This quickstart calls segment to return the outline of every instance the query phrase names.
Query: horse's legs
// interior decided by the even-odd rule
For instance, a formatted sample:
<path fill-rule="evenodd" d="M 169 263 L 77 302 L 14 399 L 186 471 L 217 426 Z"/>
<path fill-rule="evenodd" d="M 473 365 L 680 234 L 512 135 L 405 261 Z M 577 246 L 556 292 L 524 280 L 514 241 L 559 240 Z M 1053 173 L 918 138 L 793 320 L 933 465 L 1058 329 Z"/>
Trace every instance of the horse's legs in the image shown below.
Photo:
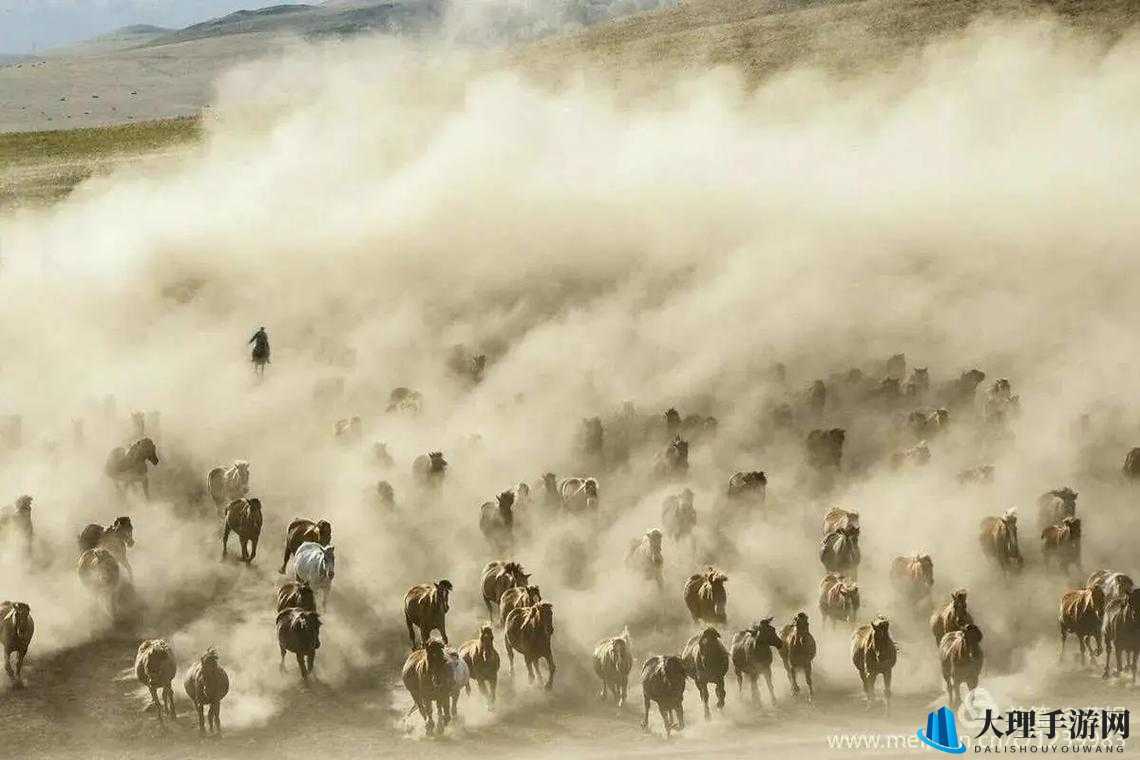
<path fill-rule="evenodd" d="M 222 733 L 220 721 L 220 700 L 211 702 L 209 714 L 214 732 L 220 735 Z"/>
<path fill-rule="evenodd" d="M 249 562 L 251 562 L 255 559 L 257 550 L 258 542 L 259 537 L 254 537 L 251 542 L 251 550 L 249 558 Z"/>
<path fill-rule="evenodd" d="M 1059 622 L 1060 636 L 1060 650 L 1059 659 L 1062 660 L 1065 652 L 1067 634 L 1065 626 L 1063 622 Z M 1077 640 L 1080 640 L 1079 635 Z"/>
<path fill-rule="evenodd" d="M 315 650 L 306 655 L 308 671 L 310 675 L 312 674 L 315 666 L 315 657 L 316 653 Z"/>
<path fill-rule="evenodd" d="M 725 703 L 726 692 L 723 677 L 716 682 L 717 710 L 723 710 Z"/>
<path fill-rule="evenodd" d="M 204 710 L 204 704 L 195 701 L 195 703 L 198 719 L 200 734 L 205 735 L 206 733 L 206 728 Z"/>
<path fill-rule="evenodd" d="M 279 672 L 285 672 L 284 659 L 285 659 L 286 651 L 285 647 L 279 645 L 280 655 Z"/>
<path fill-rule="evenodd" d="M 762 672 L 765 678 L 767 687 L 773 707 L 776 705 L 776 695 L 775 695 L 770 667 Z"/>
<path fill-rule="evenodd" d="M 883 673 L 885 707 L 889 712 L 891 696 L 891 689 L 892 671 L 889 669 Z"/>
<path fill-rule="evenodd" d="M 159 700 L 157 690 L 155 686 L 148 684 L 148 688 L 151 696 L 151 704 L 155 709 L 160 724 L 163 724 L 163 716 L 162 718 L 163 708 Z"/>
<path fill-rule="evenodd" d="M 167 683 L 163 688 L 163 700 L 172 718 L 177 718 L 173 689 L 170 683 Z"/>
<path fill-rule="evenodd" d="M 556 669 L 551 652 L 547 651 L 545 655 L 550 670 L 548 679 L 545 688 L 550 691 L 553 687 L 554 676 Z M 536 671 L 537 669 L 537 660 L 536 662 Z"/>
<path fill-rule="evenodd" d="M 707 683 L 699 680 L 696 684 L 702 701 L 706 720 L 710 720 L 711 716 L 708 703 L 709 697 Z"/>
<path fill-rule="evenodd" d="M 222 538 L 223 546 L 222 558 L 223 560 L 227 557 L 228 543 L 228 539 L 230 532 L 230 528 L 228 523 L 224 525 Z M 239 541 L 240 544 L 240 538 Z"/>
<path fill-rule="evenodd" d="M 11 650 L 5 647 L 4 654 L 4 661 L 5 671 L 11 680 L 15 680 L 16 677 L 13 670 L 10 658 L 11 656 Z"/>
<path fill-rule="evenodd" d="M 308 681 L 308 672 L 306 668 L 305 655 L 298 651 L 296 657 L 303 681 Z"/>
<path fill-rule="evenodd" d="M 1104 653 L 1105 661 L 1104 670 L 1102 674 L 1102 678 L 1105 679 L 1109 678 L 1110 672 L 1110 662 L 1112 654 L 1112 642 L 1107 635 L 1104 641 Z"/>
<path fill-rule="evenodd" d="M 811 702 L 814 700 L 814 692 L 812 676 L 812 666 L 811 662 L 807 662 L 804 667 L 805 678 L 808 690 L 808 701 Z"/>
<path fill-rule="evenodd" d="M 648 718 L 650 706 L 650 698 L 643 694 L 644 711 L 644 715 L 642 723 L 642 729 L 648 729 Z M 665 716 L 664 710 L 662 707 L 661 713 L 667 729 L 668 720 Z"/>
<path fill-rule="evenodd" d="M 250 560 L 247 550 L 247 540 L 239 537 L 239 543 L 241 551 L 241 557 L 242 561 L 248 564 Z"/>
<path fill-rule="evenodd" d="M 279 570 L 279 574 L 284 574 L 285 570 L 288 560 L 292 553 L 288 540 L 287 539 L 286 544 L 284 551 L 283 558 L 281 566 Z"/>
<path fill-rule="evenodd" d="M 509 643 L 505 643 L 505 646 L 508 658 L 509 664 L 509 672 L 513 679 L 513 673 L 514 651 Z"/>
<path fill-rule="evenodd" d="M 442 622 L 439 628 L 442 638 L 444 644 L 447 645 L 449 644 L 448 637 L 446 631 L 445 622 Z"/>

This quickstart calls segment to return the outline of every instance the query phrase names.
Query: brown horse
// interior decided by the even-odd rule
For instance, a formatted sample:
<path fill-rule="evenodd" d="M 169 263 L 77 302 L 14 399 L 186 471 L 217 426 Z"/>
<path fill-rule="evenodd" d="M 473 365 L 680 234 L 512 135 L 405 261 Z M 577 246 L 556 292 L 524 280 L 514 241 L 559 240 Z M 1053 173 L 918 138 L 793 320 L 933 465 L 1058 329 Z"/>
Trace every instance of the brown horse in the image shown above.
<path fill-rule="evenodd" d="M 1077 517 L 1065 517 L 1059 525 L 1053 525 L 1044 529 L 1041 535 L 1043 560 L 1043 564 L 1047 569 L 1051 562 L 1055 562 L 1058 569 L 1062 572 L 1067 572 L 1074 564 L 1080 570 L 1081 548 L 1081 519 Z"/>
<path fill-rule="evenodd" d="M 963 682 L 972 691 L 977 687 L 984 659 L 980 644 L 983 638 L 981 630 L 972 623 L 968 623 L 963 629 L 946 633 L 939 645 L 942 671 L 946 686 L 949 704 L 953 710 L 961 703 L 960 687 Z"/>
<path fill-rule="evenodd" d="M 694 622 L 726 623 L 726 612 L 727 594 L 724 586 L 728 579 L 726 575 L 710 565 L 703 573 L 691 575 L 684 584 L 684 600 Z"/>
<path fill-rule="evenodd" d="M 449 580 L 441 578 L 438 582 L 413 586 L 407 591 L 404 600 L 404 608 L 405 620 L 412 649 L 416 649 L 416 643 L 413 626 L 420 628 L 421 640 L 425 646 L 432 630 L 439 630 L 444 644 L 448 644 L 446 629 L 446 615 L 449 609 L 449 595 L 453 587 Z"/>
<path fill-rule="evenodd" d="M 163 639 L 143 640 L 138 647 L 135 664 L 135 670 L 138 681 L 148 688 L 158 720 L 162 724 L 164 709 L 173 720 L 177 717 L 172 685 L 177 669 L 177 665 L 172 651 L 168 643 Z M 158 696 L 158 690 L 162 690 L 162 701 Z"/>
<path fill-rule="evenodd" d="M 983 553 L 996 562 L 1006 575 L 1020 571 L 1024 563 L 1018 544 L 1017 519 L 1016 508 L 1011 508 L 999 517 L 987 517 L 981 520 L 979 542 Z"/>
<path fill-rule="evenodd" d="M 226 510 L 222 540 L 223 544 L 222 560 L 226 559 L 228 539 L 231 531 L 236 534 L 239 544 L 243 561 L 250 564 L 256 556 L 258 542 L 262 525 L 262 513 L 260 500 L 256 498 L 249 499 L 236 499 L 229 504 Z"/>
<path fill-rule="evenodd" d="M 105 464 L 104 471 L 112 480 L 121 493 L 125 493 L 133 484 L 140 487 L 145 499 L 149 500 L 149 485 L 147 464 L 158 465 L 159 459 L 154 441 L 148 436 L 135 441 L 125 448 L 119 447 L 111 451 Z"/>
<path fill-rule="evenodd" d="M 331 524 L 327 521 L 321 520 L 317 522 L 304 518 L 295 518 L 289 525 L 287 529 L 285 546 L 282 564 L 278 572 L 284 574 L 287 562 L 301 544 L 309 541 L 318 543 L 326 547 L 330 545 L 332 538 Z"/>
<path fill-rule="evenodd" d="M 552 688 L 556 669 L 551 650 L 551 638 L 554 632 L 553 615 L 553 606 L 545 601 L 533 606 L 516 608 L 507 617 L 505 627 L 505 642 L 510 668 L 513 675 L 513 655 L 516 650 L 522 654 L 527 667 L 529 680 L 533 681 L 535 677 L 540 675 L 538 665 L 539 659 L 545 659 L 549 667 L 549 674 L 545 687 L 548 690 Z"/>
<path fill-rule="evenodd" d="M 882 675 L 885 707 L 889 711 L 891 692 L 891 684 L 892 672 L 897 660 L 897 647 L 890 635 L 889 620 L 879 615 L 870 624 L 861 626 L 853 632 L 851 648 L 853 664 L 861 679 L 866 699 L 869 703 L 874 695 L 874 684 L 877 676 Z"/>
<path fill-rule="evenodd" d="M 471 678 L 475 679 L 481 692 L 488 696 L 490 704 L 494 704 L 496 698 L 497 676 L 500 666 L 500 658 L 494 646 L 494 635 L 492 625 L 485 624 L 481 627 L 479 637 L 465 642 L 459 647 L 459 653 L 469 669 Z"/>
<path fill-rule="evenodd" d="M 801 611 L 795 617 L 792 623 L 784 626 L 780 636 L 785 646 L 779 651 L 792 688 L 793 695 L 799 695 L 800 689 L 796 676 L 796 670 L 803 670 L 808 691 L 808 698 L 811 702 L 814 697 L 812 674 L 812 664 L 817 653 L 816 641 L 810 632 L 809 620 L 807 614 Z"/>
<path fill-rule="evenodd" d="M 1061 640 L 1061 645 L 1059 658 L 1063 659 L 1067 634 L 1072 633 L 1077 637 L 1080 650 L 1081 664 L 1085 663 L 1086 648 L 1091 651 L 1091 644 L 1086 644 L 1089 638 L 1094 639 L 1096 644 L 1095 658 L 1102 654 L 1101 630 L 1105 606 L 1105 595 L 1099 585 L 1093 585 L 1088 588 L 1066 592 L 1062 595 L 1058 620 Z"/>

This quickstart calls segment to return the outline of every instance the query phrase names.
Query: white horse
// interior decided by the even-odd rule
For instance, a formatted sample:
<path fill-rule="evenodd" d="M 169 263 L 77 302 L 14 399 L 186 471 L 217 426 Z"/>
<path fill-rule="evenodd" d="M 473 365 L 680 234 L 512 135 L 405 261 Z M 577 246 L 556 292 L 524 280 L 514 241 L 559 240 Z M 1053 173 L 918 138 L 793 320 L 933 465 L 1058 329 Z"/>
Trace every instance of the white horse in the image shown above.
<path fill-rule="evenodd" d="M 207 475 L 207 488 L 220 516 L 232 501 L 243 498 L 249 493 L 250 464 L 244 460 L 235 460 L 232 466 L 227 469 L 220 466 L 210 470 Z"/>
<path fill-rule="evenodd" d="M 145 437 L 130 444 L 128 448 L 118 447 L 110 452 L 104 470 L 106 475 L 110 477 L 123 494 L 132 485 L 136 484 L 140 486 L 145 498 L 149 500 L 149 486 L 147 470 L 147 462 L 157 466 L 159 461 L 155 444 L 151 438 Z"/>
<path fill-rule="evenodd" d="M 448 648 L 445 652 L 451 677 L 451 710 L 453 719 L 457 714 L 457 708 L 460 692 L 464 689 L 469 696 L 470 692 L 470 670 L 467 664 L 455 649 Z"/>
<path fill-rule="evenodd" d="M 306 541 L 299 546 L 294 554 L 294 573 L 296 580 L 306 583 L 315 591 L 322 591 L 322 610 L 327 604 L 327 599 L 330 587 L 335 574 L 334 568 L 335 560 L 333 546 L 323 546 L 318 542 Z"/>

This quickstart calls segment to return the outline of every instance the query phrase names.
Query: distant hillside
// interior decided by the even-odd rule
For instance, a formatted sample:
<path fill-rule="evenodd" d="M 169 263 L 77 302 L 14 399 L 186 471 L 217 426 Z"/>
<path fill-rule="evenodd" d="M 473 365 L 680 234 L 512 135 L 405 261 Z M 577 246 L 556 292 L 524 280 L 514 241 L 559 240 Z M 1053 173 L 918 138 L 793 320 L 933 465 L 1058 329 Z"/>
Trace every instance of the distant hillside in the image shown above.
<path fill-rule="evenodd" d="M 388 2 L 377 0 L 358 1 L 334 5 L 279 5 L 253 10 L 243 10 L 159 36 L 147 42 L 153 46 L 173 44 L 200 39 L 239 34 L 295 34 L 303 37 L 346 36 L 371 32 L 398 32 L 417 31 L 433 26 L 440 20 L 445 0 L 399 0 Z"/>
<path fill-rule="evenodd" d="M 123 27 L 87 40 L 51 50 L 46 54 L 51 56 L 70 55 L 78 55 L 83 56 L 100 55 L 143 45 L 165 34 L 169 34 L 175 30 L 157 26 L 144 24 L 137 24 Z"/>
<path fill-rule="evenodd" d="M 1134 0 L 685 0 L 677 6 L 656 12 L 637 14 L 564 35 L 548 37 L 511 52 L 511 58 L 520 65 L 558 81 L 577 67 L 598 70 L 618 79 L 632 80 L 645 75 L 647 83 L 669 71 L 697 70 L 713 65 L 734 65 L 754 81 L 794 65 L 810 64 L 841 73 L 881 66 L 943 34 L 960 30 L 983 16 L 1018 18 L 1030 14 L 1053 13 L 1078 27 L 1101 33 L 1107 41 L 1117 38 L 1140 20 Z"/>

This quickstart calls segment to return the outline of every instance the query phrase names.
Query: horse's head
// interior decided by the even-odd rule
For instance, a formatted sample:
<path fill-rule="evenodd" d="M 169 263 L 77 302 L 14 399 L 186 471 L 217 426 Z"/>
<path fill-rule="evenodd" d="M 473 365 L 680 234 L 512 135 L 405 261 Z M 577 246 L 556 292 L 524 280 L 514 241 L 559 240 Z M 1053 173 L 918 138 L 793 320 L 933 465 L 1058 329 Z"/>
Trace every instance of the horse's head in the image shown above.
<path fill-rule="evenodd" d="M 1081 520 L 1079 517 L 1071 516 L 1063 519 L 1062 526 L 1067 529 L 1070 540 L 1075 540 L 1081 538 Z"/>
<path fill-rule="evenodd" d="M 133 459 L 137 461 L 148 461 L 154 465 L 158 465 L 159 461 L 156 447 L 154 441 L 148 437 L 144 437 L 137 441 L 130 447 L 135 450 Z"/>
<path fill-rule="evenodd" d="M 720 636 L 719 631 L 715 628 L 711 626 L 707 626 L 700 634 L 698 644 L 698 648 L 702 655 L 708 656 L 714 654 L 720 648 L 719 644 Z"/>
<path fill-rule="evenodd" d="M 310 642 L 315 650 L 320 647 L 320 640 L 319 636 L 321 624 L 321 620 L 319 615 L 316 611 L 310 610 L 306 610 L 298 614 L 300 628 L 308 634 L 311 638 Z"/>
<path fill-rule="evenodd" d="M 480 630 L 479 640 L 483 647 L 485 648 L 493 646 L 494 636 L 493 626 L 490 624 L 483 624 Z"/>
<path fill-rule="evenodd" d="M 707 579 L 710 586 L 711 596 L 713 603 L 715 615 L 720 619 L 724 619 L 727 596 L 725 585 L 728 579 L 727 576 L 719 571 L 713 570 L 708 574 Z"/>
<path fill-rule="evenodd" d="M 540 587 L 536 585 L 526 586 L 529 607 L 533 606 L 542 601 L 542 597 Z"/>
<path fill-rule="evenodd" d="M 31 618 L 29 605 L 23 602 L 14 602 L 11 613 L 14 618 L 14 625 L 16 634 L 23 639 L 29 638 L 31 634 L 30 625 Z"/>
<path fill-rule="evenodd" d="M 543 486 L 547 493 L 557 493 L 557 476 L 553 473 L 548 472 L 543 474 L 542 478 Z"/>
<path fill-rule="evenodd" d="M 203 654 L 200 659 L 202 670 L 207 672 L 219 669 L 219 654 L 215 647 L 209 647 Z"/>
<path fill-rule="evenodd" d="M 133 526 L 129 516 L 120 516 L 115 519 L 110 527 L 106 532 L 110 533 L 114 533 L 120 537 L 129 548 L 134 546 Z"/>
<path fill-rule="evenodd" d="M 661 553 L 662 532 L 655 528 L 648 531 L 646 534 L 652 554 L 656 557 L 660 557 Z"/>
<path fill-rule="evenodd" d="M 853 621 L 858 614 L 860 606 L 860 593 L 858 584 L 845 582 L 839 585 L 839 589 L 843 602 L 847 620 Z"/>
<path fill-rule="evenodd" d="M 1105 602 L 1105 593 L 1100 584 L 1093 584 L 1087 589 L 1090 595 L 1090 599 L 1094 610 L 1099 614 L 1103 613 Z"/>
<path fill-rule="evenodd" d="M 677 428 L 681 423 L 681 417 L 678 411 L 674 408 L 669 408 L 664 414 L 665 421 L 668 429 L 672 430 Z"/>
<path fill-rule="evenodd" d="M 450 581 L 446 579 L 442 579 L 435 583 L 435 589 L 439 599 L 441 600 L 443 612 L 449 611 L 449 595 L 453 587 Z"/>
<path fill-rule="evenodd" d="M 930 555 L 916 555 L 915 560 L 918 566 L 921 580 L 927 585 L 933 585 L 934 580 L 933 573 L 933 562 Z"/>
<path fill-rule="evenodd" d="M 447 463 L 444 458 L 442 452 L 438 451 L 429 453 L 430 465 L 430 471 L 434 473 L 443 473 L 447 466 Z"/>
<path fill-rule="evenodd" d="M 25 515 L 31 515 L 33 498 L 29 495 L 22 495 L 16 499 L 15 506 L 17 513 Z"/>
<path fill-rule="evenodd" d="M 391 484 L 385 480 L 379 480 L 376 487 L 377 494 L 382 502 L 389 504 L 394 503 L 394 490 Z"/>
<path fill-rule="evenodd" d="M 437 688 L 449 683 L 451 678 L 450 671 L 443 642 L 437 639 L 431 639 L 424 644 L 425 657 L 430 679 Z"/>
<path fill-rule="evenodd" d="M 497 495 L 498 508 L 500 515 L 509 519 L 512 515 L 512 510 L 515 500 L 515 494 L 511 491 L 504 491 Z"/>
<path fill-rule="evenodd" d="M 972 369 L 962 373 L 960 380 L 961 384 L 970 391 L 972 391 L 985 380 L 985 373 L 977 369 Z"/>
<path fill-rule="evenodd" d="M 961 616 L 967 614 L 967 593 L 966 589 L 957 589 L 951 593 L 951 599 L 952 609 L 957 616 Z"/>
<path fill-rule="evenodd" d="M 773 617 L 767 617 L 754 624 L 751 630 L 757 643 L 776 647 L 778 649 L 782 649 L 784 645 L 776 630 L 772 624 Z"/>
<path fill-rule="evenodd" d="M 538 611 L 541 625 L 548 637 L 554 634 L 553 612 L 553 605 L 549 602 L 543 601 L 538 603 L 535 607 Z"/>
<path fill-rule="evenodd" d="M 334 578 L 335 572 L 335 554 L 333 545 L 322 547 L 323 559 L 323 569 L 322 574 L 330 581 Z"/>
<path fill-rule="evenodd" d="M 972 623 L 967 623 L 962 629 L 964 638 L 967 645 L 972 647 L 976 646 L 982 641 L 983 637 L 981 629 L 976 625 Z"/>
<path fill-rule="evenodd" d="M 794 618 L 793 623 L 797 633 L 806 633 L 809 629 L 809 618 L 805 611 L 800 611 Z"/>
<path fill-rule="evenodd" d="M 887 618 L 880 615 L 871 621 L 872 635 L 872 639 L 877 650 L 885 650 L 892 646 L 890 635 L 890 624 Z"/>
<path fill-rule="evenodd" d="M 689 451 L 689 443 L 681 439 L 680 436 L 676 436 L 670 446 L 670 452 L 675 463 L 680 464 L 686 464 Z"/>
<path fill-rule="evenodd" d="M 514 502 L 521 505 L 529 502 L 531 494 L 531 488 L 526 482 L 519 482 L 514 489 Z"/>
<path fill-rule="evenodd" d="M 332 534 L 331 524 L 325 520 L 319 520 L 316 525 L 318 532 L 318 542 L 326 546 L 331 542 L 331 532 Z"/>
<path fill-rule="evenodd" d="M 304 609 L 315 609 L 316 605 L 315 594 L 312 588 L 307 582 L 302 581 L 298 583 L 296 591 L 300 604 L 296 605 Z"/>

